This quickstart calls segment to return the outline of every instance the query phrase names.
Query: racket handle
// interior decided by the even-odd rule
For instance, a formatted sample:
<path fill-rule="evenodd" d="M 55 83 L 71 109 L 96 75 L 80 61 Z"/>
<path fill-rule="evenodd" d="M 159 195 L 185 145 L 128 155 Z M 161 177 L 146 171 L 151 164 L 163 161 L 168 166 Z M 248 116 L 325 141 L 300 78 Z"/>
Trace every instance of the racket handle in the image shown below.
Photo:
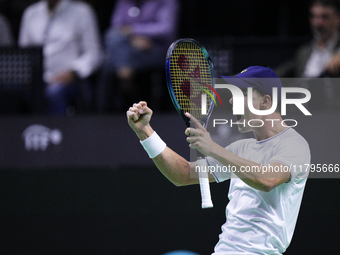
<path fill-rule="evenodd" d="M 199 173 L 198 171 L 199 177 L 200 188 L 202 200 L 202 207 L 203 209 L 208 208 L 212 208 L 213 206 L 212 200 L 211 199 L 210 186 L 209 182 L 207 166 L 205 158 L 199 157 L 197 161 L 197 163 L 199 167 Z"/>

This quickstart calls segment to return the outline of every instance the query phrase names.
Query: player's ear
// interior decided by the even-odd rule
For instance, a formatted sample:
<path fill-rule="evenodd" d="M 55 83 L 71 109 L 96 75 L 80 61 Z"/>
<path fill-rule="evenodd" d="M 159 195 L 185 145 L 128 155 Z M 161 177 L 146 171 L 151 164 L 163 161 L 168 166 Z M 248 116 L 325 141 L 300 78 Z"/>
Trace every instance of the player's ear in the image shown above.
<path fill-rule="evenodd" d="M 271 97 L 268 95 L 264 95 L 262 99 L 261 106 L 262 109 L 268 109 L 270 108 L 272 104 Z"/>

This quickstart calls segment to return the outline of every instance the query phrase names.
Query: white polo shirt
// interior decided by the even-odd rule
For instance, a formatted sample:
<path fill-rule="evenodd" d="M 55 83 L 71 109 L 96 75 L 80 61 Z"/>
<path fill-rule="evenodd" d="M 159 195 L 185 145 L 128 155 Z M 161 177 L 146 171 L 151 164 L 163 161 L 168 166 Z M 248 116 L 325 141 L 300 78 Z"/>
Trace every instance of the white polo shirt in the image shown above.
<path fill-rule="evenodd" d="M 308 169 L 302 167 L 303 171 L 300 171 L 299 165 L 306 166 L 303 164 L 310 164 L 310 150 L 308 144 L 305 139 L 292 128 L 288 128 L 279 134 L 265 140 L 257 141 L 254 139 L 246 139 L 235 142 L 225 148 L 239 156 L 246 159 L 263 165 L 267 165 L 272 162 L 280 162 L 290 168 L 291 174 L 291 180 L 275 188 L 269 192 L 265 192 L 254 189 L 246 184 L 231 172 L 222 171 L 213 173 L 217 182 L 225 181 L 230 178 L 230 185 L 228 197 L 230 201 L 227 206 L 226 211 L 226 222 L 222 227 L 222 231 L 219 241 L 215 247 L 215 251 L 212 255 L 241 254 L 282 254 L 287 248 L 291 241 L 295 227 L 306 181 L 308 176 Z M 208 156 L 207 161 L 210 166 L 221 166 L 220 162 Z"/>

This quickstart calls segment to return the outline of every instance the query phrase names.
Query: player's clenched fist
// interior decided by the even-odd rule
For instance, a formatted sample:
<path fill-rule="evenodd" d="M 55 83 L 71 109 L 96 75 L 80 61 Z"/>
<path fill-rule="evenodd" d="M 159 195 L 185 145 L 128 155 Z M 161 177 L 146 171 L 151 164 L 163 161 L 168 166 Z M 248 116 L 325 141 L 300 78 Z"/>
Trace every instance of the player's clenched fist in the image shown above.
<path fill-rule="evenodd" d="M 132 105 L 127 112 L 127 116 L 128 122 L 130 126 L 137 134 L 141 139 L 147 137 L 143 137 L 151 134 L 148 134 L 152 131 L 150 126 L 149 123 L 153 112 L 152 111 L 147 105 L 147 103 L 143 101 L 139 102 Z"/>

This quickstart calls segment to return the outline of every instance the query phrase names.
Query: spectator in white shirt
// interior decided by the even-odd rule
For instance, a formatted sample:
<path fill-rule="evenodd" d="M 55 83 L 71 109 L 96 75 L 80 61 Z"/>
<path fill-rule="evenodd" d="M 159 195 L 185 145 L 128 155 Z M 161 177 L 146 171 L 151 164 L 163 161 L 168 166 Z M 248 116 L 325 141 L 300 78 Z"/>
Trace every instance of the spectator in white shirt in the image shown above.
<path fill-rule="evenodd" d="M 87 4 L 82 2 L 66 0 L 43 0 L 29 6 L 25 11 L 22 18 L 19 36 L 19 44 L 21 47 L 38 46 L 43 46 L 44 66 L 43 80 L 47 83 L 45 93 L 47 101 L 47 109 L 50 114 L 65 114 L 68 106 L 76 97 L 79 92 L 78 87 L 80 86 L 86 93 L 88 101 L 91 97 L 91 87 L 87 78 L 93 74 L 100 66 L 102 59 L 102 55 L 97 20 L 96 16 L 92 8 Z"/>

